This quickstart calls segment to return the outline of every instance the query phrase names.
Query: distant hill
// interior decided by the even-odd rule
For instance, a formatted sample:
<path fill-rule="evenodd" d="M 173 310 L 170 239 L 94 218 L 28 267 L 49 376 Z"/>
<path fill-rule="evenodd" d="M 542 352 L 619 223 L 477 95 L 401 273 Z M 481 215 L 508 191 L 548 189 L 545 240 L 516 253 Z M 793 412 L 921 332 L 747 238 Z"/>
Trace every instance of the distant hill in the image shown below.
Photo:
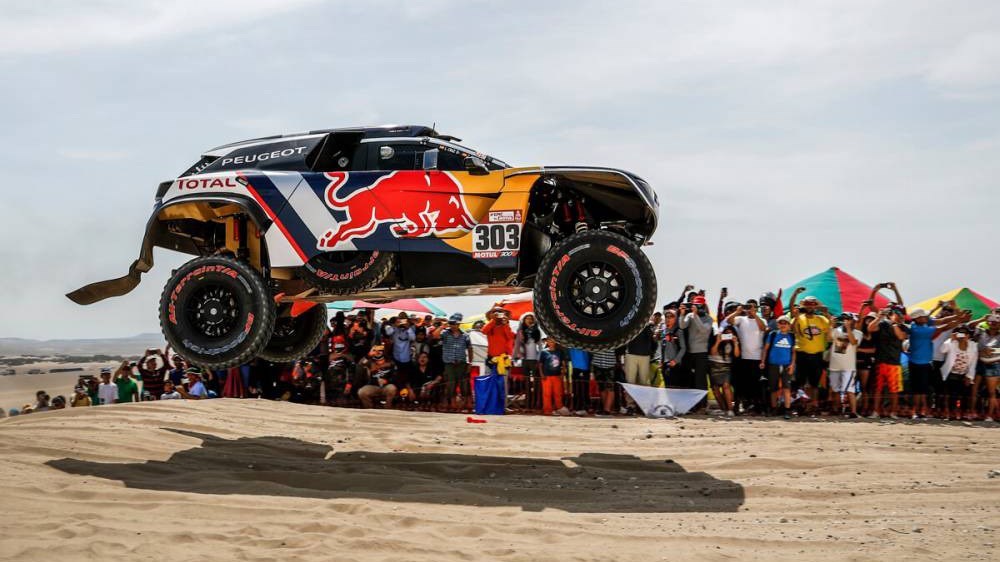
<path fill-rule="evenodd" d="M 154 347 L 161 349 L 165 346 L 162 334 L 152 333 L 143 333 L 135 336 L 120 338 L 38 340 L 18 338 L 0 338 L 0 356 L 10 356 L 33 355 L 43 356 L 64 355 L 108 355 L 141 356 L 146 349 Z"/>

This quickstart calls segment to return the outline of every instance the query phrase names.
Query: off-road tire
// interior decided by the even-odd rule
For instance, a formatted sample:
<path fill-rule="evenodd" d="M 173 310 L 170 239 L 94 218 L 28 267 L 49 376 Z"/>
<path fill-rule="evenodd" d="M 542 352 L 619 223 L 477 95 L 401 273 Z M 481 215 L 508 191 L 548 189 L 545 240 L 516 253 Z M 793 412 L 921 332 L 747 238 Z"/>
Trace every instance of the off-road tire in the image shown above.
<path fill-rule="evenodd" d="M 279 309 L 271 339 L 264 348 L 259 352 L 258 357 L 274 363 L 280 363 L 291 362 L 305 357 L 320 343 L 327 326 L 327 310 L 325 304 L 317 304 L 299 316 L 292 318 L 288 311 L 292 305 L 286 305 Z"/>
<path fill-rule="evenodd" d="M 175 270 L 165 287 L 160 300 L 159 311 L 162 332 L 170 346 L 191 364 L 207 369 L 222 369 L 245 364 L 255 357 L 271 338 L 275 316 L 275 304 L 265 281 L 252 267 L 231 257 L 216 255 L 193 259 Z"/>
<path fill-rule="evenodd" d="M 612 350 L 630 342 L 647 324 L 656 307 L 657 290 L 655 273 L 649 260 L 639 246 L 622 235 L 602 230 L 591 230 L 572 235 L 557 243 L 542 257 L 534 286 L 533 300 L 535 313 L 542 328 L 562 345 L 591 351 Z"/>
<path fill-rule="evenodd" d="M 305 282 L 325 293 L 344 295 L 354 294 L 374 287 L 384 280 L 391 272 L 396 262 L 395 254 L 377 250 L 372 251 L 332 252 L 316 255 L 300 269 L 300 275 Z"/>

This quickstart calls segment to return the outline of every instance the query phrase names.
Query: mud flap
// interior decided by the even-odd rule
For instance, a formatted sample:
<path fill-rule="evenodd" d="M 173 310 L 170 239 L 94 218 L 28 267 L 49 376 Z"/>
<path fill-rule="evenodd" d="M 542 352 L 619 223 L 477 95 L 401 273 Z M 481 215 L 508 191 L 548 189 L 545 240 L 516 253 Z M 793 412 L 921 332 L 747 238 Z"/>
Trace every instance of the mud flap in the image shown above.
<path fill-rule="evenodd" d="M 132 291 L 140 282 L 142 273 L 147 272 L 152 268 L 152 264 L 147 264 L 140 259 L 136 259 L 132 264 L 127 275 L 114 279 L 91 283 L 65 295 L 71 300 L 80 305 L 89 305 L 111 297 L 122 296 Z"/>

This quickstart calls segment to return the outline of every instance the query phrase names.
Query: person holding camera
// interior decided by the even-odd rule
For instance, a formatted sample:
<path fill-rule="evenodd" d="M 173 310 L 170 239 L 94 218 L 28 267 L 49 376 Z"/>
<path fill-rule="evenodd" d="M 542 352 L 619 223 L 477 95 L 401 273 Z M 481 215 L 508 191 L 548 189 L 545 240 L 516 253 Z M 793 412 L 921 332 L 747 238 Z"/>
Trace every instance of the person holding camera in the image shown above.
<path fill-rule="evenodd" d="M 808 296 L 802 300 L 803 311 L 796 316 L 793 325 L 797 348 L 795 376 L 795 389 L 806 388 L 810 399 L 810 408 L 815 411 L 818 407 L 818 391 L 825 363 L 823 356 L 827 348 L 831 322 L 827 307 L 814 296 Z M 789 310 L 794 310 L 796 297 L 807 289 L 800 287 L 794 291 L 789 303 Z"/>
<path fill-rule="evenodd" d="M 759 315 L 756 301 L 750 300 L 726 316 L 726 322 L 733 326 L 738 337 L 741 354 L 732 362 L 732 370 L 734 402 L 734 411 L 738 411 L 741 403 L 749 407 L 760 401 L 763 371 L 758 367 L 763 357 L 764 334 L 769 330 L 763 317 Z M 755 404 L 763 409 L 765 404 Z"/>
<path fill-rule="evenodd" d="M 708 381 L 708 359 L 709 343 L 713 330 L 713 322 L 711 317 L 708 313 L 705 296 L 698 294 L 692 298 L 690 311 L 685 305 L 681 305 L 680 327 L 687 332 L 687 354 L 693 379 L 689 379 L 690 387 L 707 391 Z M 700 410 L 704 409 L 705 400 L 703 399 L 695 409 Z"/>
<path fill-rule="evenodd" d="M 498 369 L 498 362 L 503 361 L 508 364 L 514 351 L 515 335 L 509 325 L 510 312 L 500 307 L 495 307 L 486 313 L 487 322 L 482 329 L 482 333 L 487 337 L 487 358 L 486 363 L 492 374 L 502 376 L 504 385 L 504 406 L 505 410 L 508 393 L 508 380 L 509 368 Z"/>
<path fill-rule="evenodd" d="M 863 337 L 861 330 L 856 329 L 856 320 L 852 313 L 846 312 L 840 315 L 841 325 L 831 328 L 830 337 L 832 343 L 830 351 L 828 371 L 831 408 L 834 413 L 839 413 L 843 411 L 843 401 L 845 393 L 850 409 L 849 418 L 858 418 L 856 395 L 857 349 Z"/>
<path fill-rule="evenodd" d="M 882 395 L 884 389 L 890 396 L 889 418 L 897 419 L 898 395 L 903 389 L 901 358 L 902 352 L 902 344 L 909 336 L 908 330 L 903 321 L 906 310 L 895 304 L 891 304 L 878 312 L 877 318 L 869 324 L 868 331 L 876 337 L 875 366 L 876 379 L 874 387 L 871 419 L 879 419 L 882 406 Z"/>
<path fill-rule="evenodd" d="M 945 357 L 940 372 L 945 385 L 945 396 L 943 408 L 943 420 L 951 419 L 953 410 L 955 420 L 962 419 L 960 403 L 965 397 L 975 378 L 976 366 L 979 359 L 978 345 L 970 336 L 971 331 L 964 324 L 953 329 L 951 337 L 942 347 Z"/>
<path fill-rule="evenodd" d="M 168 369 L 168 363 L 167 358 L 163 351 L 156 348 L 148 348 L 145 353 L 138 363 L 138 369 L 142 379 L 142 386 L 143 390 L 149 392 L 153 399 L 158 399 L 163 392 L 164 383 Z"/>
<path fill-rule="evenodd" d="M 740 340 L 734 327 L 730 325 L 725 327 L 720 334 L 716 337 L 708 358 L 710 367 L 709 377 L 712 385 L 713 393 L 720 408 L 729 418 L 734 416 L 734 404 L 731 384 L 732 368 L 734 361 L 741 357 L 741 351 Z"/>

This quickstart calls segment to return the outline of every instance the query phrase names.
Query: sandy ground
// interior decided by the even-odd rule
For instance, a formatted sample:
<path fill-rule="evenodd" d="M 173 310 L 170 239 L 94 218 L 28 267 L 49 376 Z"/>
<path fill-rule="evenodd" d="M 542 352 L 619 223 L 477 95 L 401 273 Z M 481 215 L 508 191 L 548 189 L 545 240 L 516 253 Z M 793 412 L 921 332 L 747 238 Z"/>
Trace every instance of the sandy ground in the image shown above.
<path fill-rule="evenodd" d="M 144 403 L 41 413 L 0 421 L 1 558 L 16 560 L 519 560 L 827 560 L 833 555 L 846 560 L 996 560 L 1000 538 L 1000 479 L 987 476 L 1000 466 L 1000 429 L 979 426 L 831 421 L 583 419 L 508 416 L 473 425 L 460 415 L 338 409 L 259 401 L 216 400 L 201 402 Z"/>
<path fill-rule="evenodd" d="M 15 367 L 17 374 L 0 376 L 0 405 L 5 411 L 15 407 L 19 409 L 25 404 L 34 403 L 36 390 L 44 390 L 52 397 L 63 395 L 68 399 L 72 396 L 74 387 L 80 375 L 85 374 L 98 375 L 101 367 L 118 367 L 113 363 L 79 363 L 67 364 L 51 362 L 39 362 L 26 365 Z M 56 373 L 50 373 L 46 371 L 53 368 L 71 368 L 82 367 L 82 371 Z M 29 369 L 43 369 L 45 373 L 31 375 L 26 374 Z"/>

